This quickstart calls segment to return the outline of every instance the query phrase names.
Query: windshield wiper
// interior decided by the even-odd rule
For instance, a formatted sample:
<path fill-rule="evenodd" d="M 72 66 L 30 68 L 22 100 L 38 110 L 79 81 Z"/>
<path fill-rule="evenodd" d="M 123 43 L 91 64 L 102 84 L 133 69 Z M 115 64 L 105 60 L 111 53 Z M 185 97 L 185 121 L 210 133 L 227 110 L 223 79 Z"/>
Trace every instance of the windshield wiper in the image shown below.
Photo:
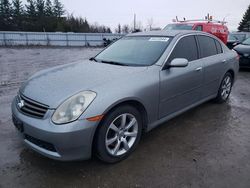
<path fill-rule="evenodd" d="M 88 60 L 98 62 L 95 57 L 92 57 Z"/>
<path fill-rule="evenodd" d="M 114 65 L 127 66 L 129 65 L 125 64 L 113 61 L 107 61 L 103 60 L 100 62 Z"/>

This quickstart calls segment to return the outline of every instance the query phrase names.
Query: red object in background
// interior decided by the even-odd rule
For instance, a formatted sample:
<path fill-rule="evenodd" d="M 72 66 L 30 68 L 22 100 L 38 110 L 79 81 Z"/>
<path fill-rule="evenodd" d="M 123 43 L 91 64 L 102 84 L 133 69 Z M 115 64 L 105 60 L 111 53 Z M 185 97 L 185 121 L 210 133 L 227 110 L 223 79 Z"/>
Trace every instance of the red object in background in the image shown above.
<path fill-rule="evenodd" d="M 217 37 L 226 44 L 227 44 L 228 36 L 229 32 L 227 27 L 223 21 L 204 20 L 183 20 L 185 21 L 181 21 L 171 24 L 167 25 L 164 29 L 165 30 L 196 30 L 206 32 L 216 36 Z"/>

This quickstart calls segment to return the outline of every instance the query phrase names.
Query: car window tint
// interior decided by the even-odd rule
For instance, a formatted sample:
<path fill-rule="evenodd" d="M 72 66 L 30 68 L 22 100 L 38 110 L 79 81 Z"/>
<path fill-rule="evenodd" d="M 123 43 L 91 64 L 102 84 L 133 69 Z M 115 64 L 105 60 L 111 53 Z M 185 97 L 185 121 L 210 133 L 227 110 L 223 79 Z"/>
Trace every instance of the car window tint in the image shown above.
<path fill-rule="evenodd" d="M 217 52 L 218 54 L 223 53 L 222 47 L 219 41 L 215 40 L 216 48 L 217 48 Z"/>
<path fill-rule="evenodd" d="M 173 59 L 178 58 L 184 58 L 188 60 L 189 61 L 197 60 L 198 58 L 198 53 L 196 41 L 194 36 L 188 36 L 179 40 L 179 41 L 172 52 L 168 60 L 168 62 L 171 62 Z"/>
<path fill-rule="evenodd" d="M 201 58 L 203 58 L 215 55 L 217 54 L 217 49 L 213 38 L 206 36 L 198 36 L 199 46 L 200 48 Z"/>

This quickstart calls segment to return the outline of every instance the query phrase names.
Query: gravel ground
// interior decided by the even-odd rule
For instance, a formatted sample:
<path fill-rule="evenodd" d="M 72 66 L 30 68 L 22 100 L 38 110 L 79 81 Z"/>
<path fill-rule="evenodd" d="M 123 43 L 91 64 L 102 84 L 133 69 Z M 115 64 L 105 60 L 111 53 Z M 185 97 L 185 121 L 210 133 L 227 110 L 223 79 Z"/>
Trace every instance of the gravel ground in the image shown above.
<path fill-rule="evenodd" d="M 241 71 L 228 103 L 219 105 L 211 102 L 206 103 L 162 125 L 148 133 L 143 137 L 136 151 L 126 160 L 117 164 L 109 165 L 103 163 L 94 158 L 88 161 L 70 162 L 59 162 L 48 159 L 26 148 L 18 137 L 15 129 L 11 121 L 10 104 L 22 82 L 37 71 L 53 66 L 89 58 L 101 50 L 96 48 L 0 48 L 0 173 L 0 187 L 125 187 L 182 187 L 225 188 L 229 187 L 250 188 L 250 80 L 250 71 Z"/>

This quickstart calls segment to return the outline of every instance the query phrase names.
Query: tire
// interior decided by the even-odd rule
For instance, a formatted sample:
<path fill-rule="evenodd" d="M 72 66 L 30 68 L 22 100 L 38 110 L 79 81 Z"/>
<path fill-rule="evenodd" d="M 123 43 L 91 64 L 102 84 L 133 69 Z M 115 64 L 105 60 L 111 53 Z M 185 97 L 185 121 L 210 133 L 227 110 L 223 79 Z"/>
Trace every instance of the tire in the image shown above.
<path fill-rule="evenodd" d="M 223 103 L 227 101 L 230 95 L 232 88 L 233 82 L 233 78 L 231 73 L 227 72 L 224 76 L 220 85 L 220 87 L 218 91 L 217 97 L 215 98 L 215 102 L 219 103 Z"/>
<path fill-rule="evenodd" d="M 121 106 L 116 108 L 107 115 L 97 131 L 97 134 L 95 138 L 95 153 L 99 159 L 107 163 L 115 163 L 121 161 L 125 159 L 134 151 L 138 144 L 140 140 L 142 132 L 142 119 L 140 114 L 138 110 L 131 106 L 125 105 L 127 106 Z"/>

